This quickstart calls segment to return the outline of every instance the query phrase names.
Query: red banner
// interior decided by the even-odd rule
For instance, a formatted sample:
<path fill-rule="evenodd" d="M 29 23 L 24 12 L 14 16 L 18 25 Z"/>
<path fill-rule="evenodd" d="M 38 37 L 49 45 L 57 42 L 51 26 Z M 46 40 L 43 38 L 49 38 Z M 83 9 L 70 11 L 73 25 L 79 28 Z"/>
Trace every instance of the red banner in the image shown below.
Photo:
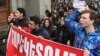
<path fill-rule="evenodd" d="M 84 51 L 79 49 L 64 45 L 51 41 L 50 40 L 42 39 L 36 36 L 30 34 L 21 30 L 14 26 L 12 27 L 11 27 L 8 38 L 7 47 L 7 49 L 6 56 L 83 56 L 84 55 Z"/>

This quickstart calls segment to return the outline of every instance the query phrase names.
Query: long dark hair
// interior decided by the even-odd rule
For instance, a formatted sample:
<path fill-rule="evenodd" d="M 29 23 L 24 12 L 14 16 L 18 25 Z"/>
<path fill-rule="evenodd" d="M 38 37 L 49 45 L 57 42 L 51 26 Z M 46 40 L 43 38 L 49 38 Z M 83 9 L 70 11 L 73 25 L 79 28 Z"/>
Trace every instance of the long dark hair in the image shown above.
<path fill-rule="evenodd" d="M 43 23 L 43 27 L 48 28 L 51 28 L 52 27 L 52 23 L 50 19 L 44 19 Z M 45 21 L 48 20 L 49 22 L 49 26 L 47 27 L 45 25 Z"/>

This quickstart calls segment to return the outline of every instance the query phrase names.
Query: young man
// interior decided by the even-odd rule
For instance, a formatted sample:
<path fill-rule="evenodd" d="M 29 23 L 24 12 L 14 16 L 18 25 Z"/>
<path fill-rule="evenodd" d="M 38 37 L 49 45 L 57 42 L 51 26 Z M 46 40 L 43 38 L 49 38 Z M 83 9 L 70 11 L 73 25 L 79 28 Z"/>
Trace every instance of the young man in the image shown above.
<path fill-rule="evenodd" d="M 16 19 L 14 23 L 16 26 L 24 27 L 28 27 L 29 20 L 26 16 L 26 13 L 24 8 L 17 8 L 17 10 L 15 12 L 15 17 Z"/>
<path fill-rule="evenodd" d="M 31 34 L 41 37 L 41 38 L 50 39 L 50 36 L 48 32 L 42 27 L 41 26 L 40 18 L 37 16 L 32 16 L 31 18 L 30 16 L 29 27 L 30 27 L 32 31 L 31 30 Z"/>
<path fill-rule="evenodd" d="M 70 30 L 71 28 L 72 32 L 73 30 L 75 34 L 75 40 L 74 45 L 76 48 L 85 49 L 83 50 L 88 50 L 90 52 L 89 56 L 100 56 L 100 35 L 98 32 L 97 34 L 95 28 L 93 24 L 94 24 L 94 19 L 95 21 L 96 16 L 94 12 L 90 10 L 86 10 L 84 7 L 84 9 L 82 8 L 79 13 L 79 11 L 74 11 L 71 13 L 70 13 L 69 17 L 67 17 L 65 18 L 65 22 L 68 26 Z M 80 16 L 79 23 L 75 21 L 79 18 L 77 17 Z"/>

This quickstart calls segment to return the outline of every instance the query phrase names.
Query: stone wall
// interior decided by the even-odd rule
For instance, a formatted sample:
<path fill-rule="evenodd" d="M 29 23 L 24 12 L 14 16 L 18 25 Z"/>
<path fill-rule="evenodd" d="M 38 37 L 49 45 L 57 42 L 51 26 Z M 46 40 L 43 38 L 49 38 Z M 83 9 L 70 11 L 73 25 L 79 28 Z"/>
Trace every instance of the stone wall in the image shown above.
<path fill-rule="evenodd" d="M 52 10 L 51 9 L 51 0 L 10 0 L 10 7 L 11 9 L 10 10 L 12 11 L 16 9 L 18 8 L 16 7 L 20 7 L 25 8 L 26 12 L 28 16 L 39 15 L 37 16 L 42 17 L 43 16 L 46 9 Z"/>

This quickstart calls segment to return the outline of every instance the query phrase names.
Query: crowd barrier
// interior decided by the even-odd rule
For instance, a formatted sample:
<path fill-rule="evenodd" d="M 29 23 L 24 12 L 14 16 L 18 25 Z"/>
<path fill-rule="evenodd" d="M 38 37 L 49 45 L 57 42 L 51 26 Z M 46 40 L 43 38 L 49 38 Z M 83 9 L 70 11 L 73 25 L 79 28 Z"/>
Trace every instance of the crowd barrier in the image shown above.
<path fill-rule="evenodd" d="M 39 36 L 32 35 L 22 30 L 21 30 L 14 26 L 13 25 L 10 29 L 9 36 L 8 35 L 7 49 L 6 56 L 84 56 L 84 51 L 73 47 L 68 46 L 58 43 L 48 40 L 37 37 Z"/>

